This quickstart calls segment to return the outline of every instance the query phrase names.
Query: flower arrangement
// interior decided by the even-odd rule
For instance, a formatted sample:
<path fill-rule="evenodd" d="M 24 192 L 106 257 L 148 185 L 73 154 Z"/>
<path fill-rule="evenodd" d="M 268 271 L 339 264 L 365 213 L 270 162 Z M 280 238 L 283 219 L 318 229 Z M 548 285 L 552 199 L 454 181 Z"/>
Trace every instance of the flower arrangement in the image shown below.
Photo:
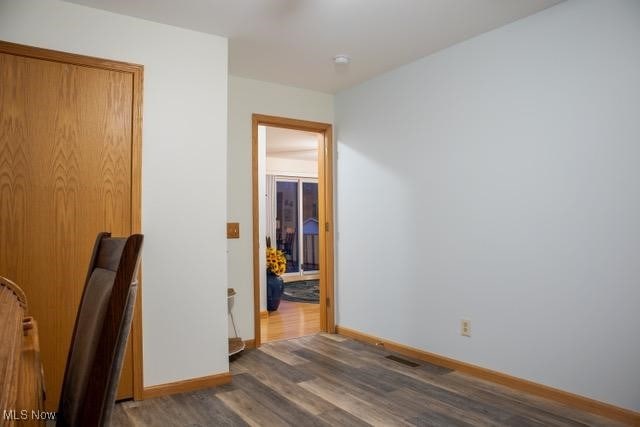
<path fill-rule="evenodd" d="M 273 273 L 278 276 L 282 275 L 286 270 L 287 263 L 286 258 L 283 251 L 270 247 L 266 248 L 266 258 L 267 270 Z"/>

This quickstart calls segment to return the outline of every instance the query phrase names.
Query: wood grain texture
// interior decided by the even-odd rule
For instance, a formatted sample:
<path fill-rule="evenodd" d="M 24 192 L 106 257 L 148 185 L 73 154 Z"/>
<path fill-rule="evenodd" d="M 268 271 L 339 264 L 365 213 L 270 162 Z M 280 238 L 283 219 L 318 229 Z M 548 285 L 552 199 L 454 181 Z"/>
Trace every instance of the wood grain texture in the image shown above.
<path fill-rule="evenodd" d="M 474 365 L 432 353 L 359 332 L 345 327 L 336 326 L 338 333 L 370 344 L 381 346 L 390 351 L 448 368 L 485 380 L 489 381 L 531 394 L 536 395 L 572 406 L 576 408 L 613 419 L 631 425 L 640 425 L 640 413 L 629 410 L 565 391 Z"/>
<path fill-rule="evenodd" d="M 30 302 L 29 312 L 40 322 L 40 341 L 48 397 L 46 404 L 48 411 L 56 408 L 73 325 L 93 240 L 99 231 L 109 230 L 115 235 L 128 235 L 140 230 L 141 93 L 142 66 L 0 42 L 0 231 L 0 273 L 21 284 Z M 133 396 L 133 368 L 131 346 L 142 347 L 139 309 L 134 318 L 134 330 L 122 375 L 119 397 Z M 138 372 L 141 376 L 141 350 L 136 352 Z"/>
<path fill-rule="evenodd" d="M 40 357 L 37 322 L 32 317 L 25 317 L 25 310 L 27 302 L 21 288 L 14 283 L 0 276 L 0 411 L 9 410 L 15 410 L 19 419 L 23 411 L 39 411 L 43 409 L 43 397 L 42 368 Z M 0 420 L 0 425 L 14 425 L 37 426 L 44 425 L 43 421 L 36 419 L 32 419 L 16 421 L 7 421 L 3 416 Z"/>
<path fill-rule="evenodd" d="M 20 305 L 26 314 L 28 311 L 28 302 L 25 295 L 23 290 L 16 284 L 10 280 L 4 277 L 0 276 L 0 286 L 5 288 L 2 292 L 8 291 L 12 292 Z"/>
<path fill-rule="evenodd" d="M 614 421 L 555 402 L 495 384 L 461 373 L 414 359 L 418 366 L 412 367 L 387 359 L 388 350 L 352 340 L 325 334 L 320 334 L 292 340 L 265 343 L 258 349 L 247 351 L 234 358 L 230 365 L 234 378 L 233 383 L 219 387 L 139 402 L 118 404 L 113 425 L 117 427 L 163 425 L 344 426 L 382 425 L 387 426 L 611 426 L 621 425 Z M 288 351 L 296 356 L 292 360 L 280 357 Z"/>
<path fill-rule="evenodd" d="M 331 124 L 273 116 L 258 114 L 252 114 L 252 192 L 253 262 L 254 296 L 254 337 L 257 348 L 261 343 L 260 293 L 259 282 L 261 273 L 259 265 L 259 251 L 260 245 L 259 236 L 258 157 L 258 126 L 263 125 L 318 133 L 318 213 L 321 232 L 319 238 L 320 272 L 319 276 L 320 284 L 320 331 L 335 333 L 334 292 L 334 228 L 333 219 L 334 215 L 333 194 L 333 128 Z"/>
<path fill-rule="evenodd" d="M 20 409 L 33 410 L 42 410 L 44 407 L 44 395 L 41 358 L 40 358 L 39 335 L 37 321 L 31 320 L 32 326 L 24 335 L 21 356 L 21 363 L 19 377 L 19 388 L 15 407 Z M 27 427 L 32 426 L 45 426 L 45 421 L 32 418 L 18 424 L 21 426 Z"/>
<path fill-rule="evenodd" d="M 269 313 L 267 317 L 260 319 L 261 343 L 295 338 L 320 332 L 320 308 L 319 304 L 312 304 L 288 301 L 282 300 L 278 310 L 273 312 Z"/>
<path fill-rule="evenodd" d="M 24 314 L 24 309 L 13 290 L 0 283 L 0 382 L 1 386 L 0 391 L 0 411 L 4 409 L 15 409 L 16 402 L 19 388 L 19 382 L 20 362 L 23 336 L 22 321 Z"/>
<path fill-rule="evenodd" d="M 135 65 L 129 64 L 127 71 L 131 73 L 133 82 L 132 103 L 131 165 L 131 234 L 142 234 L 142 141 L 143 89 L 144 69 L 142 65 Z M 131 350 L 133 382 L 133 398 L 139 400 L 143 398 L 143 350 L 142 327 L 142 297 L 143 291 L 142 284 L 143 262 L 141 261 L 138 270 L 138 289 L 136 303 L 132 325 L 130 345 Z"/>

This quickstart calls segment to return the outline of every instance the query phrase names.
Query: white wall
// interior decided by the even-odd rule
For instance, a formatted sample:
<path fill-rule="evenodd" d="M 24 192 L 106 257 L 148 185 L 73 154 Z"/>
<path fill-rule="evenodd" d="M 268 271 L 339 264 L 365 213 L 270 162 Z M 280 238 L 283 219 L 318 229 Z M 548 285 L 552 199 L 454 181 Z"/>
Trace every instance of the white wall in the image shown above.
<path fill-rule="evenodd" d="M 225 38 L 185 30 L 58 1 L 18 0 L 0 0 L 0 39 L 30 45 L 136 63 L 144 65 L 143 166 L 143 231 L 146 237 L 143 252 L 143 274 L 144 385 L 148 386 L 228 371 L 226 293 L 227 279 L 225 222 L 226 214 L 227 45 Z"/>
<path fill-rule="evenodd" d="M 228 181 L 227 210 L 228 220 L 240 222 L 241 238 L 228 240 L 228 262 L 229 284 L 237 290 L 235 315 L 243 339 L 250 339 L 254 337 L 253 316 L 252 217 L 251 153 L 252 139 L 252 114 L 256 113 L 328 123 L 333 123 L 333 96 L 328 94 L 248 79 L 233 76 L 229 76 L 229 110 Z"/>
<path fill-rule="evenodd" d="M 272 175 L 314 178 L 318 178 L 318 164 L 317 160 L 306 160 L 266 156 L 266 170 L 267 174 Z"/>
<path fill-rule="evenodd" d="M 640 410 L 640 317 L 640 46 L 640 2 L 633 0 L 571 0 L 388 73 L 336 96 L 338 159 L 338 282 L 337 286 L 338 324 L 371 334 L 635 410 Z M 472 338 L 459 336 L 460 320 L 471 319 Z"/>

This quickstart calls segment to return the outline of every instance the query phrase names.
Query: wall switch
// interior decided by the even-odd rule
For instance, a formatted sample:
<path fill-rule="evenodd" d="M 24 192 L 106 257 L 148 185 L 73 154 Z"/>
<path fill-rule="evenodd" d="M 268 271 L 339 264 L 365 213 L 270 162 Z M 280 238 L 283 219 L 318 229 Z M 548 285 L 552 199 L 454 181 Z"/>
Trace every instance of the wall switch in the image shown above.
<path fill-rule="evenodd" d="M 236 239 L 240 237 L 240 230 L 239 223 L 233 223 L 229 222 L 228 224 L 227 222 L 227 238 L 230 239 Z"/>
<path fill-rule="evenodd" d="M 470 320 L 463 319 L 461 322 L 461 334 L 462 336 L 471 337 L 471 331 Z"/>

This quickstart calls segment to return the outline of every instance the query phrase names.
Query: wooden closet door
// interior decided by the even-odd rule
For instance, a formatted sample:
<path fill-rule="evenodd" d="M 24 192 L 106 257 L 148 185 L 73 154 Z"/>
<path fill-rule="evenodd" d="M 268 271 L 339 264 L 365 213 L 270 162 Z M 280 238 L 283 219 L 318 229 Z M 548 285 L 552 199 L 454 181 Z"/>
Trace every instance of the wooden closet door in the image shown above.
<path fill-rule="evenodd" d="M 57 407 L 70 341 L 94 240 L 99 231 L 110 231 L 115 236 L 130 235 L 135 227 L 132 212 L 132 172 L 133 74 L 124 72 L 0 52 L 0 275 L 8 277 L 24 289 L 28 299 L 30 313 L 39 322 L 41 354 L 45 373 L 48 411 Z M 131 339 L 129 343 L 118 395 L 122 398 L 133 396 L 133 380 Z"/>

